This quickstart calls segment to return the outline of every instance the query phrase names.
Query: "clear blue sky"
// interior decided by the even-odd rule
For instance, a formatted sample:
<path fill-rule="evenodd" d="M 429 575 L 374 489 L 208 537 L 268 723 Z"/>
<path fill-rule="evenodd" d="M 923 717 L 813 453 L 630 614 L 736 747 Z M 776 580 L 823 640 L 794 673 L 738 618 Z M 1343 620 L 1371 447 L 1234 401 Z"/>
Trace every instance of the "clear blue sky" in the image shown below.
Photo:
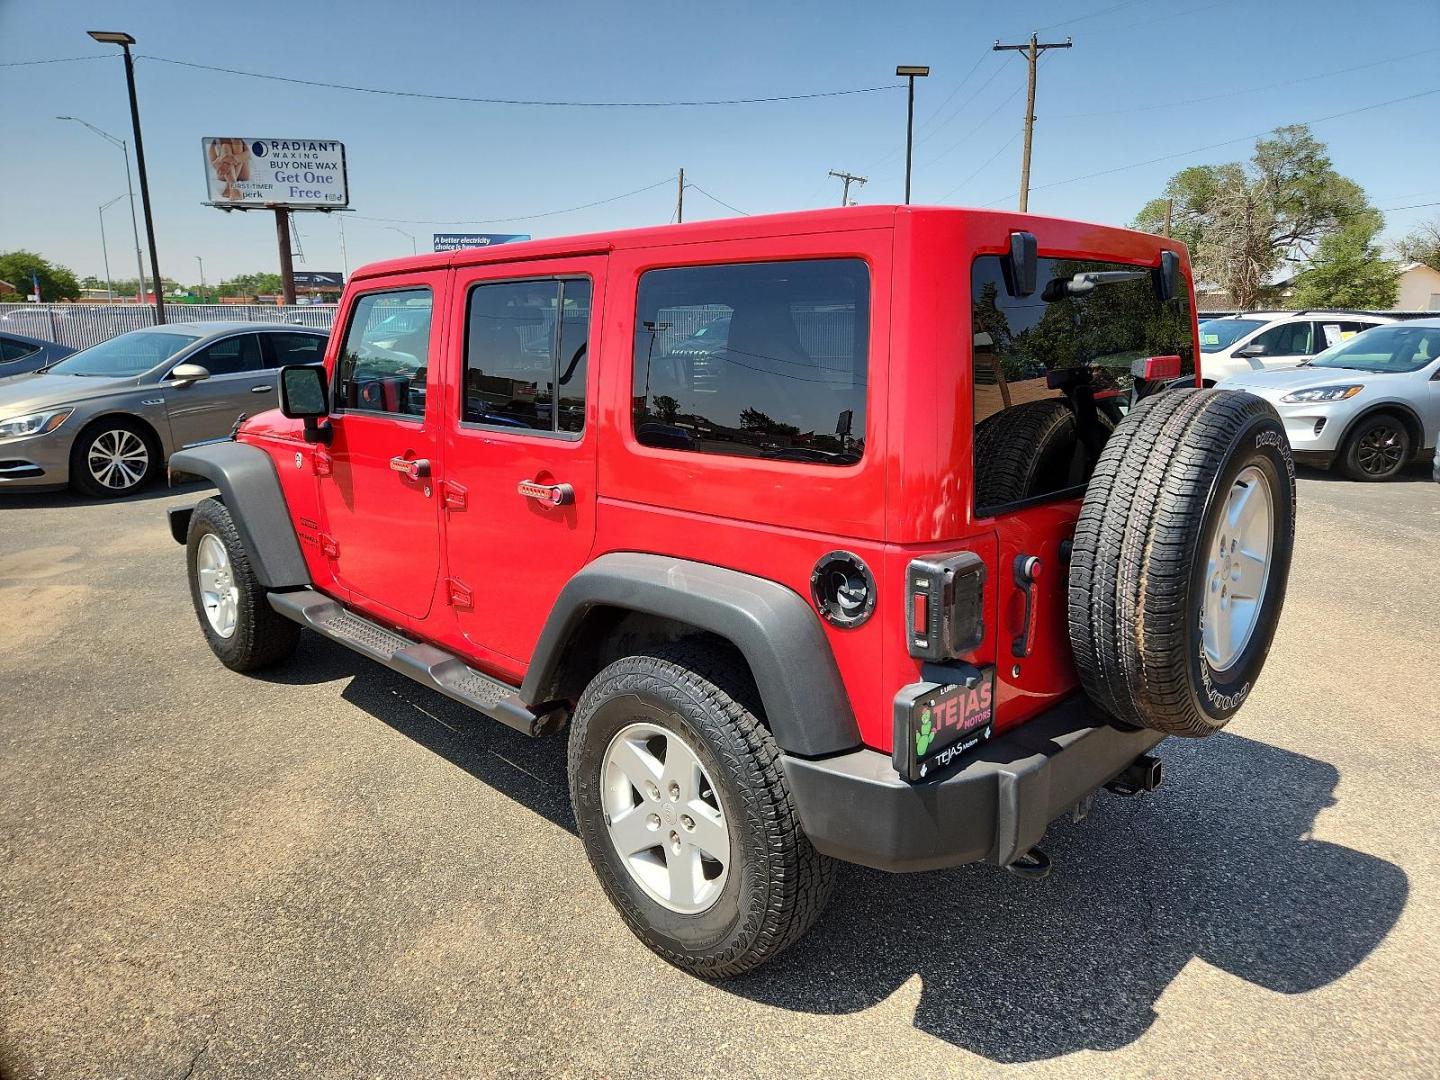
<path fill-rule="evenodd" d="M 727 99 L 891 84 L 896 63 L 929 63 L 933 75 L 918 84 L 915 202 L 1013 205 L 1019 165 L 1025 65 L 1015 55 L 988 52 L 994 38 L 1074 38 L 1074 48 L 1042 60 L 1031 210 L 1122 224 L 1181 166 L 1247 157 L 1248 140 L 1051 188 L 1048 184 L 1440 87 L 1440 4 L 1433 0 L 1373 0 L 1359 15 L 1354 0 L 1083 0 L 1003 5 L 987 3 L 695 2 L 388 2 L 141 5 L 0 1 L 0 63 L 98 54 L 97 61 L 0 68 L 7 109 L 0 174 L 0 250 L 27 247 L 85 274 L 102 272 L 96 206 L 125 190 L 120 154 L 80 126 L 51 119 L 71 113 L 128 140 L 129 118 L 118 50 L 90 41 L 87 28 L 128 30 L 140 53 L 291 77 L 446 94 L 580 100 Z M 368 218 L 433 219 L 447 224 L 399 224 L 427 251 L 431 232 L 461 230 L 461 220 L 503 218 L 574 206 L 647 186 L 685 166 L 687 179 L 744 212 L 772 212 L 838 203 L 832 167 L 869 175 L 861 202 L 901 200 L 905 100 L 901 91 L 793 102 L 695 109 L 558 109 L 425 101 L 281 84 L 139 60 L 137 67 L 162 270 L 185 283 L 197 280 L 195 256 L 204 256 L 207 279 L 276 267 L 273 217 L 206 208 L 200 141 L 205 134 L 340 139 L 347 147 L 353 210 L 346 222 L 350 266 L 410 251 L 409 239 Z M 1440 93 L 1316 124 L 1340 171 L 1360 182 L 1379 208 L 1440 201 Z M 540 219 L 470 226 L 477 230 L 554 235 L 669 221 L 674 207 L 674 184 L 592 208 Z M 341 268 L 336 218 L 307 213 L 299 220 L 307 269 Z M 112 272 L 134 273 L 123 201 L 106 213 Z M 686 219 L 732 215 L 693 188 L 686 195 Z M 1440 211 L 1436 206 L 1387 214 L 1392 237 Z M 1153 108 L 1215 94 L 1217 100 Z"/>

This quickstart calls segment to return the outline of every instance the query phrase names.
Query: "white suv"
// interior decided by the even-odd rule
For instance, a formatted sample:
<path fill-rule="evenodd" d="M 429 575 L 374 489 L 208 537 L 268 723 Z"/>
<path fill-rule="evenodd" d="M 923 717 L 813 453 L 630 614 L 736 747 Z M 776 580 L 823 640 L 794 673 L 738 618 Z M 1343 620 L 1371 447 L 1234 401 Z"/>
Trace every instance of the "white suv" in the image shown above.
<path fill-rule="evenodd" d="M 1347 312 L 1313 311 L 1242 312 L 1236 315 L 1202 320 L 1199 325 L 1201 378 L 1207 387 L 1226 377 L 1270 369 L 1293 368 L 1331 346 L 1371 327 L 1397 321 L 1389 317 Z"/>

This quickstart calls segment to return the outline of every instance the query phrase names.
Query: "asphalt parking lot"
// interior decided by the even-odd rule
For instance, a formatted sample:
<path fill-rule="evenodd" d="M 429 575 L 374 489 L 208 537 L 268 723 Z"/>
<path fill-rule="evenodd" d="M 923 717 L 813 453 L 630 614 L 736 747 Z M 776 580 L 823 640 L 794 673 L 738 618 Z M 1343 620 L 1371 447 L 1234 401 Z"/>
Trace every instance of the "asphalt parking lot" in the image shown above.
<path fill-rule="evenodd" d="M 533 742 L 318 638 L 307 637 L 292 663 L 262 678 L 235 676 L 212 659 L 196 626 L 163 508 L 199 498 L 199 488 L 98 505 L 60 494 L 0 500 L 0 1077 L 64 1077 L 897 1076 L 1032 1074 L 1039 1076 L 1435 1076 L 1440 1073 L 1440 799 L 1440 572 L 1440 492 L 1417 467 L 1406 482 L 1365 486 L 1311 474 L 1301 477 L 1298 547 L 1284 616 L 1266 673 L 1237 722 L 1204 743 L 1165 744 L 1166 787 L 1142 800 L 1101 796 L 1089 821 L 1053 825 L 1046 845 L 1057 871 L 1038 885 L 983 866 L 900 878 L 847 867 L 828 913 L 799 947 L 751 977 L 711 986 L 670 969 L 635 941 L 606 903 L 571 828 L 560 741 Z"/>

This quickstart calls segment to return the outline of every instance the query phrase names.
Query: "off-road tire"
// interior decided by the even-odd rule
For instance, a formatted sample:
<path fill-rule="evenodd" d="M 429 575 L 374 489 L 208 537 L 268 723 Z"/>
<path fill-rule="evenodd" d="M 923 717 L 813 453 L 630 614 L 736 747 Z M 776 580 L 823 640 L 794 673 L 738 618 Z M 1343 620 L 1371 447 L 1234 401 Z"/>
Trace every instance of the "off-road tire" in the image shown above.
<path fill-rule="evenodd" d="M 1347 436 L 1340 454 L 1340 461 L 1345 474 L 1355 480 L 1366 482 L 1378 482 L 1392 479 L 1400 473 L 1413 456 L 1413 446 L 1407 426 L 1401 418 L 1392 412 L 1381 412 L 1364 417 Z M 1366 445 L 1367 440 L 1384 432 L 1385 441 L 1394 445 L 1382 451 Z M 1366 455 L 1367 449 L 1383 458 L 1379 471 L 1367 471 L 1367 464 L 1373 470 L 1377 459 Z"/>
<path fill-rule="evenodd" d="M 833 889 L 834 861 L 816 852 L 800 826 L 773 738 L 762 723 L 758 694 L 741 657 L 703 640 L 681 642 L 617 660 L 598 673 L 583 692 L 571 724 L 568 747 L 569 787 L 578 831 L 588 857 L 607 895 L 635 934 L 661 958 L 692 974 L 711 979 L 740 975 L 762 965 L 802 936 L 817 920 Z M 689 744 L 712 779 L 730 831 L 732 859 L 723 891 L 709 908 L 695 915 L 678 914 L 653 901 L 632 878 L 610 840 L 600 790 L 603 755 L 616 733 L 637 719 L 672 730 Z"/>
<path fill-rule="evenodd" d="M 1221 729 L 1246 700 L 1265 661 L 1281 614 L 1293 547 L 1295 500 L 1293 461 L 1282 423 L 1271 405 L 1250 393 L 1211 389 L 1179 389 L 1142 400 L 1116 428 L 1091 477 L 1074 538 L 1068 585 L 1069 633 L 1075 665 L 1088 697 L 1123 725 L 1147 727 L 1172 735 L 1202 737 Z M 1203 644 L 1207 558 L 1235 477 L 1253 465 L 1267 486 L 1272 514 L 1269 566 L 1256 620 L 1245 644 L 1223 671 L 1212 667 Z"/>
<path fill-rule="evenodd" d="M 269 606 L 266 589 L 257 580 L 228 508 L 218 498 L 203 499 L 193 511 L 187 532 L 186 557 L 192 603 L 201 628 L 212 651 L 227 668 L 242 673 L 261 669 L 284 661 L 295 651 L 301 627 L 277 613 Z M 197 572 L 197 552 L 202 536 L 213 533 L 226 548 L 235 585 L 238 591 L 238 606 L 235 630 L 228 638 L 220 636 L 212 627 L 203 609 Z"/>
<path fill-rule="evenodd" d="M 1083 481 L 1083 476 L 1072 475 L 1078 434 L 1075 415 L 1063 400 L 1053 399 L 1016 404 L 986 418 L 976 426 L 974 440 L 974 468 L 976 505 L 983 508 L 998 507 L 1043 494 L 1063 490 Z M 1097 411 L 1097 418 L 1107 432 L 1114 428 L 1114 420 L 1103 411 Z"/>
<path fill-rule="evenodd" d="M 140 422 L 121 416 L 108 416 L 92 422 L 83 429 L 72 444 L 69 463 L 69 482 L 74 489 L 91 497 L 103 499 L 115 499 L 135 494 L 153 482 L 160 473 L 163 463 L 163 450 L 153 431 Z M 110 432 L 125 432 L 139 439 L 144 446 L 148 455 L 144 474 L 135 483 L 120 488 L 110 487 L 100 482 L 92 475 L 89 465 L 90 450 L 98 439 Z"/>

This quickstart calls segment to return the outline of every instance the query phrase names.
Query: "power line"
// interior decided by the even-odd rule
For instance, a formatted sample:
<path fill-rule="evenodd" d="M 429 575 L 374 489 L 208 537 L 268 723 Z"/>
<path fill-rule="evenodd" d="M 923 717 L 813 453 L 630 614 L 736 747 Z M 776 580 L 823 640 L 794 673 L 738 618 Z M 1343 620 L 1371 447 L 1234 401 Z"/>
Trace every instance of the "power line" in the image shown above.
<path fill-rule="evenodd" d="M 275 82 L 396 97 L 496 105 L 580 108 L 652 108 L 720 106 L 808 100 L 892 91 L 902 88 L 897 84 L 828 91 L 749 98 L 655 101 L 586 101 L 473 97 L 350 85 L 233 69 L 147 54 L 136 54 L 138 58 L 189 68 L 216 72 Z"/>
<path fill-rule="evenodd" d="M 375 217 L 357 214 L 350 215 L 355 219 L 388 224 L 447 225 L 467 225 L 500 223 L 529 220 L 559 215 L 610 203 L 674 183 L 674 177 L 666 177 L 661 180 L 638 189 L 573 207 L 523 215 L 486 219 L 400 219 Z"/>
<path fill-rule="evenodd" d="M 992 163 L 1021 136 L 1022 132 L 1017 131 L 1003 144 L 997 149 L 995 153 L 952 189 L 940 197 L 941 202 L 949 198 L 972 181 Z"/>
<path fill-rule="evenodd" d="M 1117 173 L 1239 143 L 1258 139 L 1286 126 L 1317 124 L 1414 100 L 1440 93 L 1440 88 L 1434 88 L 1317 118 L 1294 121 L 1288 124 L 1276 125 L 1263 131 L 1229 139 L 1103 170 L 1035 186 L 1031 190 L 1043 190 Z M 988 207 L 1015 197 L 1013 193 L 982 204 Z"/>
<path fill-rule="evenodd" d="M 700 192 L 712 201 L 743 216 L 751 216 L 750 214 L 731 205 L 718 198 L 693 182 L 688 182 L 685 186 Z"/>
<path fill-rule="evenodd" d="M 927 168 L 935 164 L 966 143 L 984 127 L 989 121 L 1018 96 L 1022 88 L 1017 87 L 1011 94 L 1001 101 L 977 124 L 967 133 L 945 150 L 925 163 L 923 167 Z"/>
<path fill-rule="evenodd" d="M 1125 8 L 1132 7 L 1148 0 L 1126 0 L 1124 2 L 1086 14 L 1036 28 L 1036 33 L 1102 16 Z"/>
<path fill-rule="evenodd" d="M 1173 108 L 1286 87 L 1311 81 L 1329 80 L 1337 76 L 1434 53 L 1440 51 L 1440 45 L 1410 53 L 1397 55 L 1343 69 L 1329 69 L 1322 73 L 1268 84 L 1169 102 L 1139 106 L 1132 108 L 1056 115 L 1055 119 L 1070 119 L 1120 115 Z"/>
<path fill-rule="evenodd" d="M 13 67 L 42 65 L 96 60 L 109 59 L 113 58 L 108 54 L 92 54 L 92 55 L 69 57 L 39 59 L 20 61 L 0 62 L 0 67 Z"/>

